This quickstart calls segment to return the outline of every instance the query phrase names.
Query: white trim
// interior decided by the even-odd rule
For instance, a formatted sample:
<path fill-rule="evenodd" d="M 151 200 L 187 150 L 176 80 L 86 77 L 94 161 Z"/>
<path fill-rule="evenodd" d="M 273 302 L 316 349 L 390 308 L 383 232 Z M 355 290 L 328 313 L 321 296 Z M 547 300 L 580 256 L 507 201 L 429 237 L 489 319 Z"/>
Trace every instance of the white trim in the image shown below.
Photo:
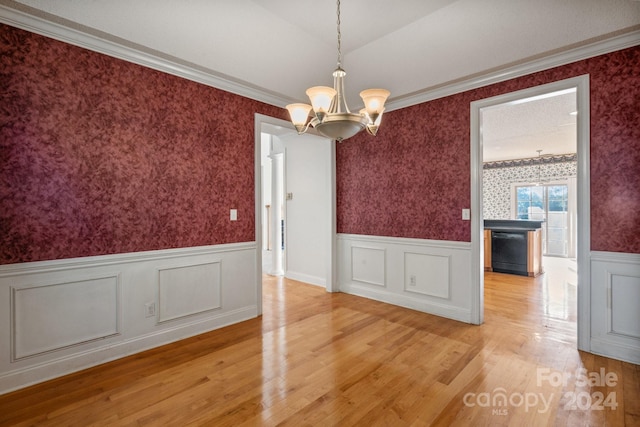
<path fill-rule="evenodd" d="M 156 51 L 145 51 L 143 46 L 125 46 L 126 41 L 121 39 L 107 40 L 108 34 L 103 32 L 102 36 L 91 34 L 87 31 L 83 31 L 14 9 L 6 5 L 0 5 L 0 23 L 6 24 L 60 41 L 133 63 L 242 96 L 276 106 L 283 107 L 293 100 L 279 94 L 271 93 L 263 89 L 250 84 L 196 65 L 183 62 L 177 58 L 163 57 L 161 53 Z"/>
<path fill-rule="evenodd" d="M 433 301 L 424 301 L 414 298 L 389 291 L 383 288 L 377 289 L 360 285 L 354 282 L 342 284 L 343 291 L 352 295 L 358 296 L 394 305 L 419 311 L 441 317 L 471 324 L 470 319 L 471 314 L 469 310 L 464 308 L 445 304 Z"/>
<path fill-rule="evenodd" d="M 626 253 L 613 252 L 597 251 L 592 251 L 590 257 L 592 262 L 593 261 L 611 262 L 620 263 L 640 265 L 640 254 Z"/>
<path fill-rule="evenodd" d="M 619 360 L 633 364 L 640 365 L 640 359 L 638 356 L 638 350 L 636 347 L 619 343 L 615 343 L 610 340 L 604 339 L 597 337 L 591 337 L 591 352 L 598 355 Z"/>
<path fill-rule="evenodd" d="M 336 238 L 340 240 L 358 241 L 382 244 L 386 244 L 390 243 L 404 245 L 412 245 L 416 246 L 433 247 L 445 249 L 469 250 L 472 245 L 468 242 L 434 240 L 414 238 L 396 237 L 364 235 L 339 233 Z"/>
<path fill-rule="evenodd" d="M 125 40 L 119 39 L 112 41 L 77 29 L 14 9 L 6 5 L 0 5 L 0 22 L 61 41 L 187 79 L 282 108 L 294 100 L 283 95 L 271 92 L 222 74 L 217 74 L 212 70 L 199 68 L 195 65 L 182 62 L 178 59 L 164 57 L 158 52 L 143 51 L 141 46 L 127 46 Z M 616 36 L 519 64 L 484 73 L 459 81 L 442 85 L 436 88 L 429 88 L 395 98 L 391 98 L 386 104 L 386 111 L 392 111 L 522 76 L 630 47 L 640 44 L 640 29 L 628 33 Z M 101 36 L 107 37 L 108 33 Z"/>
<path fill-rule="evenodd" d="M 591 267 L 590 252 L 591 232 L 590 178 L 591 174 L 590 161 L 590 85 L 589 75 L 575 77 L 577 90 L 576 94 L 578 115 L 577 120 L 577 239 L 576 245 L 578 282 L 577 293 L 577 348 L 584 351 L 591 351 Z"/>
<path fill-rule="evenodd" d="M 471 285 L 471 306 L 470 310 L 471 322 L 478 325 L 484 323 L 484 251 L 483 196 L 483 148 L 481 135 L 480 106 L 472 103 L 470 107 L 470 119 L 471 183 Z"/>
<path fill-rule="evenodd" d="M 296 272 L 294 271 L 289 270 L 283 275 L 288 279 L 289 279 L 301 282 L 312 285 L 323 287 L 327 288 L 326 279 L 318 276 L 313 276 L 308 274 Z"/>
<path fill-rule="evenodd" d="M 256 113 L 254 116 L 254 191 L 255 195 L 254 206 L 254 223 L 256 244 L 255 265 L 256 291 L 257 311 L 258 315 L 262 315 L 262 280 L 263 269 L 262 267 L 263 239 L 262 214 L 262 144 L 261 139 L 262 129 L 262 122 L 269 123 L 274 118 Z"/>
<path fill-rule="evenodd" d="M 472 261 L 472 322 L 482 323 L 484 307 L 484 276 L 481 260 L 483 260 L 483 243 L 482 168 L 483 154 L 480 109 L 550 92 L 576 87 L 577 106 L 579 114 L 577 118 L 577 150 L 578 174 L 577 191 L 579 216 L 578 221 L 578 248 L 577 252 L 578 264 L 578 348 L 590 352 L 590 261 L 589 257 L 590 247 L 590 140 L 589 131 L 590 121 L 589 98 L 589 75 L 580 76 L 472 102 L 470 106 L 471 122 L 471 210 L 477 214 L 472 215 L 471 231 Z"/>
<path fill-rule="evenodd" d="M 126 253 L 92 256 L 10 264 L 0 265 L 0 278 L 27 274 L 48 273 L 83 268 L 100 267 L 153 260 L 172 259 L 179 257 L 188 257 L 208 254 L 250 250 L 256 248 L 256 242 L 235 243 L 181 248 L 166 249 Z"/>
<path fill-rule="evenodd" d="M 337 208 L 336 175 L 336 142 L 332 140 L 330 151 L 329 189 L 328 193 L 330 198 L 330 206 L 329 217 L 330 215 L 329 233 L 328 237 L 329 241 L 329 252 L 326 259 L 327 279 L 326 288 L 328 292 L 339 292 L 337 249 Z"/>
<path fill-rule="evenodd" d="M 475 76 L 464 80 L 440 86 L 434 89 L 427 89 L 403 96 L 390 99 L 385 105 L 387 111 L 391 111 L 430 101 L 501 82 L 528 75 L 556 67 L 635 46 L 640 44 L 640 29 L 625 34 L 616 36 L 562 52 L 536 59 L 520 64 Z"/>

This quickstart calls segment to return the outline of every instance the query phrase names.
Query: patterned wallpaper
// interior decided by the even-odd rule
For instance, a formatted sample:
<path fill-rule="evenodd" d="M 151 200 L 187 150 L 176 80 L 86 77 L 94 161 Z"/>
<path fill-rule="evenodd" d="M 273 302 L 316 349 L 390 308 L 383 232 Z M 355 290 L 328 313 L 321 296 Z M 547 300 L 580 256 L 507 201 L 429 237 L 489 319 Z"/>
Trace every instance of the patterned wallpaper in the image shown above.
<path fill-rule="evenodd" d="M 337 145 L 337 218 L 338 232 L 358 234 L 461 241 L 469 240 L 470 232 L 469 221 L 460 221 L 461 209 L 469 206 L 470 192 L 469 171 L 470 167 L 469 146 L 463 135 L 469 135 L 469 121 L 467 95 L 456 95 L 392 112 L 384 115 L 382 129 L 375 138 L 363 133 Z M 464 110 L 459 106 L 467 104 Z"/>
<path fill-rule="evenodd" d="M 286 119 L 285 110 L 3 25 L 0 27 L 0 264 L 254 240 L 253 117 L 255 112 Z M 640 253 L 640 47 L 634 47 L 384 114 L 383 126 L 375 139 L 363 133 L 337 146 L 337 232 L 459 241 L 470 241 L 470 222 L 461 220 L 460 210 L 470 206 L 469 102 L 588 73 L 591 92 L 591 250 Z M 228 222 L 228 212 L 231 207 L 239 209 L 239 222 Z"/>
<path fill-rule="evenodd" d="M 483 214 L 485 219 L 511 219 L 511 212 L 512 194 L 511 184 L 516 183 L 526 183 L 538 180 L 538 165 L 532 166 L 523 166 L 496 168 L 483 170 Z M 546 164 L 540 165 L 540 179 L 548 179 L 575 176 L 577 175 L 577 162 L 566 162 L 564 163 Z"/>
<path fill-rule="evenodd" d="M 585 74 L 590 74 L 591 130 L 591 250 L 640 253 L 640 125 L 640 45 L 615 52 L 387 113 L 377 137 L 360 134 L 337 146 L 337 210 L 338 232 L 470 242 L 470 222 L 461 220 L 461 209 L 470 207 L 470 102 Z"/>
<path fill-rule="evenodd" d="M 0 264 L 247 241 L 254 241 L 254 112 L 284 118 L 285 110 L 4 25 L 0 26 Z M 238 208 L 238 222 L 229 222 L 229 208 Z"/>

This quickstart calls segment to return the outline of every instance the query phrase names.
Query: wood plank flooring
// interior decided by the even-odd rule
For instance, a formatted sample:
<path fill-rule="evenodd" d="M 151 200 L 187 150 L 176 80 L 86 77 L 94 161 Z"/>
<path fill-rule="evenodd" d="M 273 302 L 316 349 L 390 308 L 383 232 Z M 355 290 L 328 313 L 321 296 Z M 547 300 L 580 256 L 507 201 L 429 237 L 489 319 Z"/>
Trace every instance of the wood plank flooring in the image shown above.
<path fill-rule="evenodd" d="M 485 325 L 475 326 L 340 293 L 330 294 L 318 287 L 266 276 L 264 286 L 264 316 L 18 391 L 0 396 L 0 426 L 260 426 L 483 426 L 636 426 L 640 425 L 640 366 L 576 351 L 576 288 L 564 279 L 551 280 L 547 273 L 535 278 L 489 273 L 485 277 Z M 609 385 L 597 383 L 596 375 L 609 374 Z"/>

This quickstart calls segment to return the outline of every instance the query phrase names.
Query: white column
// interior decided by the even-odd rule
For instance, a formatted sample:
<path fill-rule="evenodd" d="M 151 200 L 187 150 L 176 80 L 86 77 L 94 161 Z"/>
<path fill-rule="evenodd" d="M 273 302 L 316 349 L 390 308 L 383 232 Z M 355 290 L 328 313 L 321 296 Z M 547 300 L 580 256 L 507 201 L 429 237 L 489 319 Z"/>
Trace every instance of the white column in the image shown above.
<path fill-rule="evenodd" d="M 272 197 L 271 204 L 272 208 L 271 223 L 271 240 L 273 244 L 272 251 L 272 261 L 271 270 L 268 274 L 275 275 L 284 275 L 283 262 L 282 239 L 282 214 L 283 192 L 283 153 L 273 153 L 269 156 L 272 161 L 271 175 L 272 185 Z"/>

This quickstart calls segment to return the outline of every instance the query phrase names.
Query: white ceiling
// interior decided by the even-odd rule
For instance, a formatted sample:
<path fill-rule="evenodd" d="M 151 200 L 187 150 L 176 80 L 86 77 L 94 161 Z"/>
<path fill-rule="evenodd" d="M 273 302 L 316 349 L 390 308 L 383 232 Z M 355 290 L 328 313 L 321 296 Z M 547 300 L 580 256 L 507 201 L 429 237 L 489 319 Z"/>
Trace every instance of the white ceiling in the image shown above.
<path fill-rule="evenodd" d="M 481 124 L 484 162 L 538 157 L 537 150 L 542 150 L 540 155 L 552 155 L 576 153 L 577 149 L 577 114 L 576 92 L 572 90 L 558 92 L 481 109 Z"/>
<path fill-rule="evenodd" d="M 630 0 L 342 0 L 341 19 L 343 66 L 348 73 L 346 83 L 347 99 L 352 110 L 357 110 L 361 104 L 358 93 L 365 88 L 382 87 L 391 90 L 390 105 L 462 80 L 483 76 L 498 70 L 575 48 L 617 35 L 636 32 L 640 29 L 640 1 Z M 0 4 L 80 31 L 195 67 L 217 77 L 244 84 L 279 100 L 279 106 L 294 101 L 305 101 L 305 88 L 316 85 L 332 85 L 332 72 L 336 65 L 336 3 L 331 0 L 0 0 Z M 507 125 L 514 120 L 503 120 Z"/>

